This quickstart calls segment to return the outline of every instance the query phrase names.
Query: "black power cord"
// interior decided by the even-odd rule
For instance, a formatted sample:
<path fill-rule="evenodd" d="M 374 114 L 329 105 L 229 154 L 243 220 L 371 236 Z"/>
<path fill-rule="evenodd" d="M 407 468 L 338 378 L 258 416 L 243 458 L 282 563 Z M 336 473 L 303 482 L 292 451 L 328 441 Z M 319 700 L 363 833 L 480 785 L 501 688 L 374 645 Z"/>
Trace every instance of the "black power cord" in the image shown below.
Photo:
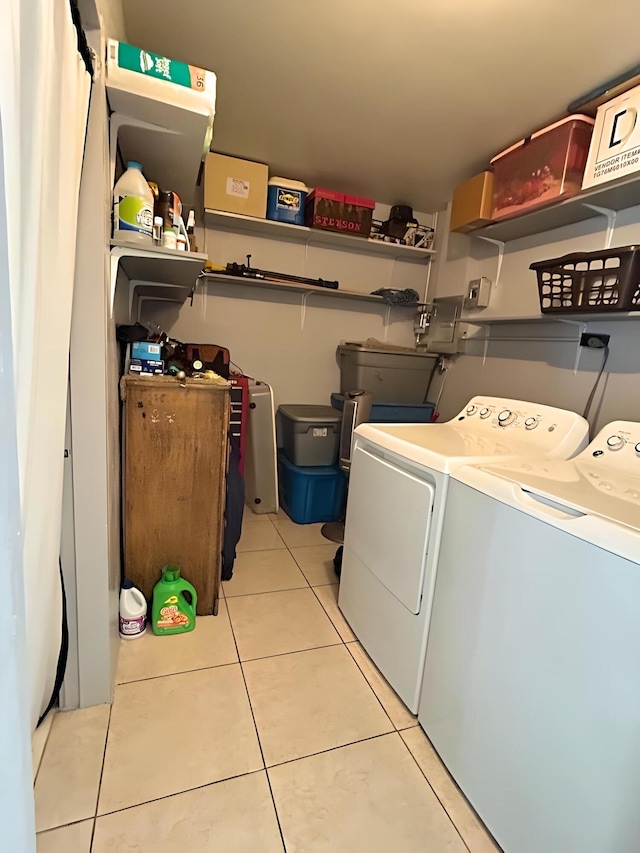
<path fill-rule="evenodd" d="M 600 347 L 603 351 L 603 357 L 600 369 L 597 376 L 588 398 L 585 407 L 583 414 L 583 418 L 587 419 L 598 387 L 606 366 L 608 359 L 610 350 L 608 345 L 605 344 L 604 346 Z"/>

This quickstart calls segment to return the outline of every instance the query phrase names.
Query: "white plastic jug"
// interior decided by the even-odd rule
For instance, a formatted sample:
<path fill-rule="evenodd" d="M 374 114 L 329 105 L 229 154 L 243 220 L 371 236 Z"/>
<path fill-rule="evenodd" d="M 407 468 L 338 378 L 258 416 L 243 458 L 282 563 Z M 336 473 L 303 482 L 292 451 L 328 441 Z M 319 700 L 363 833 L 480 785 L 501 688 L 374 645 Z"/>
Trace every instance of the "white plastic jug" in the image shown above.
<path fill-rule="evenodd" d="M 120 636 L 124 639 L 133 639 L 141 636 L 145 633 L 147 625 L 147 602 L 141 591 L 137 589 L 130 580 L 124 580 L 120 595 L 120 615 L 119 624 Z"/>
<path fill-rule="evenodd" d="M 154 201 L 153 193 L 143 175 L 141 164 L 135 161 L 127 161 L 127 168 L 115 185 L 113 193 L 113 238 L 133 243 L 152 244 Z"/>

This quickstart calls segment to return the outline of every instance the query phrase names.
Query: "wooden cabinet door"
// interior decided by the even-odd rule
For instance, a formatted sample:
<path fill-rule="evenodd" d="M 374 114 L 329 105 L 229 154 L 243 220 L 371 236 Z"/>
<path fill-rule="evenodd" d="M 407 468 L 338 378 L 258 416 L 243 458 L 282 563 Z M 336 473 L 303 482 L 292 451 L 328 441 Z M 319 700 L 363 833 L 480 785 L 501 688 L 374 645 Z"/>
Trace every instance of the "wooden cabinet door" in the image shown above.
<path fill-rule="evenodd" d="M 143 378 L 126 376 L 121 382 L 124 402 L 124 542 L 126 575 L 150 598 L 163 566 L 168 563 L 178 563 L 184 577 L 194 585 L 198 594 L 197 614 L 204 615 L 217 611 L 221 566 L 229 410 L 229 386 L 189 379 L 182 383 L 168 377 Z"/>

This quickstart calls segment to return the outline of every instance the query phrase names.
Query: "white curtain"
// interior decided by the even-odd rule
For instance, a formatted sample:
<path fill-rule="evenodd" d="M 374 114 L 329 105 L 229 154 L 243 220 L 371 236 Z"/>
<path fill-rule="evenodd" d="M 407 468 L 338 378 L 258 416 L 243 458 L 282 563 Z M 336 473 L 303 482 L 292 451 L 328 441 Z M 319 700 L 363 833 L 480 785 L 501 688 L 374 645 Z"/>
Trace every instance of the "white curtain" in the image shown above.
<path fill-rule="evenodd" d="M 78 196 L 91 80 L 79 55 L 68 0 L 4 0 L 2 27 L 7 20 L 20 31 L 12 62 L 3 57 L 2 66 L 12 64 L 0 78 L 2 118 L 8 122 L 8 142 L 4 150 L 5 172 L 9 179 L 4 200 L 10 225 L 9 264 L 23 553 L 30 718 L 32 729 L 48 701 L 54 684 L 61 633 L 61 594 L 58 564 L 60 536 L 69 339 L 73 293 Z"/>
<path fill-rule="evenodd" d="M 25 647 L 24 584 L 22 555 L 20 497 L 18 467 L 12 331 L 12 295 L 19 283 L 10 274 L 10 266 L 15 274 L 19 258 L 19 224 L 10 216 L 7 200 L 19 193 L 19 177 L 16 166 L 19 155 L 19 94 L 16 80 L 19 30 L 17 6 L 4 12 L 0 36 L 0 190 L 0 587 L 3 591 L 4 616 L 0 621 L 0 653 L 3 689 L 0 693 L 0 818 L 3 828 L 3 848 L 31 853 L 35 848 L 28 715 L 28 690 L 25 669 L 26 651 Z"/>

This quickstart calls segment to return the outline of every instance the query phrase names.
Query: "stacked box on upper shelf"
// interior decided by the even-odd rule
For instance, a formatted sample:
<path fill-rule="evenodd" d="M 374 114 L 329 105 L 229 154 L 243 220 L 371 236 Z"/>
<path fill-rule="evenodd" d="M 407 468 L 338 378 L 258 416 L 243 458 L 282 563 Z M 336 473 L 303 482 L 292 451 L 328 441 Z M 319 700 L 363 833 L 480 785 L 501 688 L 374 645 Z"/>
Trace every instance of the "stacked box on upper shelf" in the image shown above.
<path fill-rule="evenodd" d="M 112 180 L 115 168 L 117 146 L 124 161 L 133 160 L 141 162 L 146 178 L 157 181 L 163 188 L 176 191 L 185 205 L 194 204 L 201 162 L 209 148 L 212 137 L 216 97 L 216 77 L 213 72 L 175 61 L 110 38 L 107 48 L 107 67 L 106 82 L 108 98 L 113 114 L 111 118 L 111 160 Z"/>

